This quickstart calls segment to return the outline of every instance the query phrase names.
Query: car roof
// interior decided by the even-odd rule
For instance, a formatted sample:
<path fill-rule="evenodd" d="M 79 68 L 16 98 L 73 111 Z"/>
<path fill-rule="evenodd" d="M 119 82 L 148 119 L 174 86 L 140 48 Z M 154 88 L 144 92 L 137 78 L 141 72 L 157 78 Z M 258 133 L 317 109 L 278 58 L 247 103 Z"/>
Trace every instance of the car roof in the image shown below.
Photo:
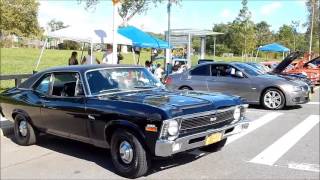
<path fill-rule="evenodd" d="M 36 81 L 45 74 L 47 73 L 56 72 L 78 72 L 81 74 L 85 73 L 86 71 L 94 69 L 109 68 L 142 68 L 142 66 L 138 65 L 117 64 L 116 65 L 106 64 L 105 64 L 97 64 L 93 65 L 80 65 L 62 66 L 54 67 L 38 72 L 34 74 L 18 86 L 20 87 L 18 88 L 27 88 L 25 89 L 31 88 L 31 87 L 34 83 Z"/>
<path fill-rule="evenodd" d="M 139 65 L 135 65 L 119 64 L 95 64 L 93 65 L 80 65 L 62 66 L 54 67 L 44 70 L 43 72 L 63 71 L 75 71 L 84 72 L 88 70 L 94 69 L 107 68 L 111 67 L 114 68 L 126 68 L 139 67 L 143 67 Z"/>

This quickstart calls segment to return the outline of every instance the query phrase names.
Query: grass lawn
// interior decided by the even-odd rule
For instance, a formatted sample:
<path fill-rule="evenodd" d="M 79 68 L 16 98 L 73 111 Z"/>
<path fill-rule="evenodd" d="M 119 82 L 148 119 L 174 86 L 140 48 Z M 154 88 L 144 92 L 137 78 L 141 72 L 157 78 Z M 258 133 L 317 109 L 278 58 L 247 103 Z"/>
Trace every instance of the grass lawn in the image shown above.
<path fill-rule="evenodd" d="M 28 48 L 1 48 L 1 54 L 0 73 L 1 75 L 6 74 L 15 74 L 32 73 L 36 65 L 36 61 L 38 58 L 40 53 L 40 49 Z M 68 64 L 68 58 L 70 57 L 72 50 L 58 50 L 46 49 L 43 54 L 38 70 L 39 71 L 50 67 L 57 66 L 63 66 Z M 241 57 L 226 58 L 221 57 L 217 57 L 213 58 L 214 57 L 209 55 L 205 58 L 214 59 L 220 61 L 241 61 Z M 9 81 L 0 81 L 0 91 L 14 86 L 14 79 Z M 132 53 L 123 54 L 124 58 L 121 62 L 121 64 L 134 64 Z M 140 59 L 140 64 L 143 65 L 145 61 L 150 59 L 150 52 L 142 51 Z M 196 65 L 198 60 L 199 56 L 192 56 L 192 65 Z M 102 59 L 103 52 L 95 52 L 96 57 L 100 60 Z M 82 51 L 78 51 L 78 57 L 80 60 L 81 52 Z M 84 51 L 84 55 L 88 54 Z M 136 59 L 138 58 L 136 55 Z"/>

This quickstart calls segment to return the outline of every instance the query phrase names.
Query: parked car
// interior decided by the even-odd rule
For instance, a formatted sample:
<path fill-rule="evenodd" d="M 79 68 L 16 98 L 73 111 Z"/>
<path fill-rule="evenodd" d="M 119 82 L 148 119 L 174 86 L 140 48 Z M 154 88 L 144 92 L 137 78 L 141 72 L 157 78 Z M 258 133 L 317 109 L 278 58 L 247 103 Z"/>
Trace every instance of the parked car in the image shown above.
<path fill-rule="evenodd" d="M 122 65 L 83 65 L 79 66 L 59 67 L 49 69 L 35 74 L 16 88 L 10 89 L 0 94 L 0 113 L 5 117 L 14 122 L 14 134 L 17 143 L 21 145 L 30 145 L 36 143 L 39 133 L 51 134 L 80 141 L 104 148 L 110 148 L 112 160 L 116 171 L 124 177 L 135 178 L 146 174 L 151 164 L 152 157 L 169 157 L 174 154 L 192 149 L 201 147 L 208 151 L 215 151 L 221 149 L 225 144 L 228 137 L 239 132 L 243 129 L 248 127 L 248 123 L 245 117 L 245 110 L 247 105 L 243 103 L 240 97 L 227 95 L 219 93 L 211 93 L 168 91 L 147 69 L 138 66 Z"/>
<path fill-rule="evenodd" d="M 298 80 L 302 81 L 308 85 L 311 93 L 315 92 L 314 91 L 314 88 L 315 86 L 309 78 L 308 80 L 308 77 L 302 74 L 286 74 L 276 73 L 271 70 L 266 66 L 263 65 L 263 64 L 252 62 L 247 62 L 245 63 L 261 71 L 263 72 L 261 73 L 266 73 L 274 75 L 277 75 L 281 77 L 285 78 L 289 80 Z"/>
<path fill-rule="evenodd" d="M 309 63 L 311 63 L 319 67 L 320 69 L 320 56 L 317 57 L 309 61 Z"/>
<path fill-rule="evenodd" d="M 308 61 L 303 60 L 305 59 L 297 59 L 298 57 L 294 58 L 286 58 L 275 66 L 272 71 L 272 72 L 276 73 L 287 74 L 302 74 L 308 77 L 311 81 L 313 85 L 317 85 L 320 84 L 320 68 L 313 64 Z"/>
<path fill-rule="evenodd" d="M 246 99 L 248 104 L 261 104 L 267 109 L 281 109 L 285 106 L 290 106 L 305 103 L 309 101 L 309 93 L 307 84 L 297 80 L 291 80 L 281 77 L 264 73 L 244 63 L 236 62 L 230 63 L 211 63 L 201 64 L 191 69 L 184 73 L 180 74 L 169 75 L 166 81 L 166 86 L 170 89 L 180 89 L 197 90 L 213 92 L 222 92 L 240 96 Z"/>
<path fill-rule="evenodd" d="M 198 62 L 198 64 L 207 63 L 214 62 L 214 60 L 212 59 L 199 59 Z"/>

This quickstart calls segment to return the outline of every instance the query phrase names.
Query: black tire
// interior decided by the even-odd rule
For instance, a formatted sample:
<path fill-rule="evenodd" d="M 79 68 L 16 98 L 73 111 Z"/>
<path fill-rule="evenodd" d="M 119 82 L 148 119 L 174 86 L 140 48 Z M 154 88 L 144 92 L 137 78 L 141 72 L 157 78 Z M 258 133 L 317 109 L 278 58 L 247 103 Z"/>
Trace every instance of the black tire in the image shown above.
<path fill-rule="evenodd" d="M 32 145 L 36 143 L 36 139 L 37 139 L 35 130 L 32 126 L 28 121 L 26 117 L 20 114 L 19 114 L 15 116 L 14 123 L 14 130 L 15 140 L 17 144 L 24 146 Z M 24 136 L 19 130 L 19 126 L 22 121 L 25 123 L 26 130 L 26 134 Z"/>
<path fill-rule="evenodd" d="M 151 164 L 149 155 L 142 144 L 139 140 L 137 136 L 136 136 L 132 133 L 125 130 L 116 130 L 111 139 L 111 151 L 112 161 L 118 174 L 124 177 L 129 178 L 136 178 L 142 176 L 146 174 L 150 165 Z M 131 146 L 133 151 L 133 157 L 131 161 L 131 162 L 126 164 L 121 158 L 120 153 L 120 146 L 122 142 L 128 142 Z"/>
<path fill-rule="evenodd" d="M 192 90 L 192 88 L 188 86 L 183 86 L 178 89 L 180 90 Z"/>
<path fill-rule="evenodd" d="M 213 144 L 202 147 L 201 150 L 208 152 L 216 152 L 221 150 L 225 145 L 227 141 L 227 137 L 226 139 L 224 139 L 218 142 L 214 143 Z"/>
<path fill-rule="evenodd" d="M 284 108 L 285 104 L 285 97 L 282 91 L 279 90 L 274 88 L 270 88 L 266 90 L 263 94 L 261 98 L 261 103 L 265 109 L 275 110 L 279 110 L 283 108 Z M 272 93 L 270 92 L 277 93 L 280 97 L 280 104 L 273 107 L 266 102 L 265 99 L 267 95 L 267 94 Z"/>

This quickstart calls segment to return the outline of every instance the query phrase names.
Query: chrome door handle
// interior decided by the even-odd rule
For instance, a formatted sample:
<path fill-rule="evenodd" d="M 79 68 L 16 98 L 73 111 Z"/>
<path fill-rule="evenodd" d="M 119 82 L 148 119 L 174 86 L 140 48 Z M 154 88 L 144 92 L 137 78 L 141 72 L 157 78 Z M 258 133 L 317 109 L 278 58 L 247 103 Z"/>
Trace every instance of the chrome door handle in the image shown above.
<path fill-rule="evenodd" d="M 90 120 L 95 120 L 95 117 L 93 115 L 89 114 L 88 117 Z"/>

